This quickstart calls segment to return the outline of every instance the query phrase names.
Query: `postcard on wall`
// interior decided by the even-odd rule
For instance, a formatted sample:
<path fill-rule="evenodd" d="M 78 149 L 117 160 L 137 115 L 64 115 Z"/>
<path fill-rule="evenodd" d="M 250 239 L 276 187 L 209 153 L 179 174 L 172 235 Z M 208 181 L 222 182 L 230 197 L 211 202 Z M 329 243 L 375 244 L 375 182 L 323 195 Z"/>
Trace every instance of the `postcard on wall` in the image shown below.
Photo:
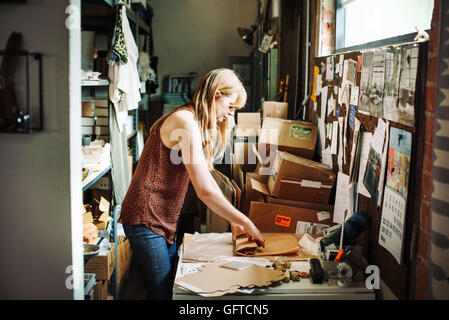
<path fill-rule="evenodd" d="M 377 193 L 377 195 L 375 198 L 376 203 L 377 207 L 381 206 L 382 202 L 382 198 L 384 189 L 384 183 L 386 166 L 388 150 L 389 140 L 389 122 L 387 119 L 386 124 L 386 129 L 383 150 L 381 161 L 381 168 Z"/>
<path fill-rule="evenodd" d="M 385 136 L 386 126 L 380 117 L 378 120 L 378 125 L 373 135 L 373 138 L 371 142 L 371 146 L 369 151 L 367 163 L 364 176 L 363 183 L 365 187 L 370 194 L 376 204 L 379 196 L 378 190 L 382 172 L 383 170 L 382 166 L 382 162 L 383 152 L 387 152 L 383 149 Z"/>
<path fill-rule="evenodd" d="M 363 114 L 370 115 L 370 82 L 372 70 L 373 51 L 367 51 L 362 54 L 362 63 L 361 74 L 360 85 L 359 108 L 359 112 Z"/>
<path fill-rule="evenodd" d="M 351 90 L 350 103 L 351 105 L 358 106 L 359 92 L 359 87 L 357 86 L 351 86 Z"/>
<path fill-rule="evenodd" d="M 386 52 L 385 61 L 385 81 L 383 102 L 384 114 L 385 119 L 397 122 L 399 118 L 398 111 L 399 78 L 400 74 L 401 60 L 401 50 L 400 46 L 395 48 L 388 48 Z"/>
<path fill-rule="evenodd" d="M 363 182 L 364 177 L 369 154 L 372 137 L 372 132 L 363 132 L 361 136 L 360 147 L 360 153 L 359 168 L 357 188 L 357 192 L 368 198 L 372 198 L 370 194 L 364 185 Z"/>
<path fill-rule="evenodd" d="M 356 85 L 357 71 L 357 61 L 350 59 L 348 59 L 344 61 L 343 81 L 343 82 L 347 82 L 354 86 Z"/>
<path fill-rule="evenodd" d="M 370 97 L 370 115 L 377 117 L 383 117 L 383 96 L 385 76 L 385 49 L 379 49 L 374 51 L 372 65 L 372 71 L 370 83 L 369 87 Z"/>
<path fill-rule="evenodd" d="M 406 211 L 411 155 L 412 133 L 392 127 L 390 134 L 390 140 L 388 157 L 387 178 L 385 189 L 385 193 L 383 201 L 381 222 L 379 236 L 379 244 L 386 248 L 395 258 L 400 265 L 402 262 L 403 238 Z"/>
<path fill-rule="evenodd" d="M 350 158 L 350 166 L 349 170 L 350 182 L 356 182 L 357 178 L 357 172 L 355 168 L 358 164 L 360 152 L 360 131 L 361 121 L 356 118 L 355 117 L 354 123 L 352 144 Z"/>
<path fill-rule="evenodd" d="M 414 109 L 415 91 L 418 63 L 419 47 L 411 46 L 402 46 L 401 69 L 399 90 L 398 113 L 399 123 L 409 126 L 414 126 Z"/>

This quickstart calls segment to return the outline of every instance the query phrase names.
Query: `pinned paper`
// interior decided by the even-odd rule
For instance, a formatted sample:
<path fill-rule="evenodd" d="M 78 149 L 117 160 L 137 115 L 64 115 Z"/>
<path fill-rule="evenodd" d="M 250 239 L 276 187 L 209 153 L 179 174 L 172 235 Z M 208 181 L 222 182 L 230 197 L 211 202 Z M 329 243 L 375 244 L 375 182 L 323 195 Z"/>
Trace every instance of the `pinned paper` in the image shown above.
<path fill-rule="evenodd" d="M 351 89 L 351 93 L 350 104 L 356 106 L 358 106 L 359 92 L 359 87 L 357 86 L 352 86 Z"/>
<path fill-rule="evenodd" d="M 331 154 L 337 154 L 338 133 L 339 122 L 338 121 L 334 121 L 333 123 L 332 130 L 331 147 Z"/>
<path fill-rule="evenodd" d="M 328 146 L 322 153 L 322 163 L 330 167 L 331 169 L 333 166 L 333 162 L 330 148 Z"/>
<path fill-rule="evenodd" d="M 327 116 L 330 116 L 332 112 L 333 110 L 334 112 L 334 98 L 332 94 L 331 95 L 329 99 L 328 98 L 327 112 Z"/>
<path fill-rule="evenodd" d="M 328 56 L 326 60 L 326 80 L 331 81 L 333 80 L 334 70 L 334 60 L 333 56 Z"/>
<path fill-rule="evenodd" d="M 348 123 L 352 130 L 354 130 L 355 120 L 356 120 L 357 110 L 356 106 L 352 105 L 351 104 L 349 111 L 349 116 Z"/>
<path fill-rule="evenodd" d="M 327 97 L 328 95 L 328 86 L 326 86 L 322 88 L 321 97 L 321 111 L 320 118 L 324 120 L 326 116 Z"/>
<path fill-rule="evenodd" d="M 361 147 L 360 162 L 357 187 L 357 192 L 361 194 L 366 197 L 371 198 L 370 194 L 364 185 L 363 182 L 364 177 L 368 158 L 372 137 L 372 133 L 368 132 L 364 132 L 361 137 Z"/>

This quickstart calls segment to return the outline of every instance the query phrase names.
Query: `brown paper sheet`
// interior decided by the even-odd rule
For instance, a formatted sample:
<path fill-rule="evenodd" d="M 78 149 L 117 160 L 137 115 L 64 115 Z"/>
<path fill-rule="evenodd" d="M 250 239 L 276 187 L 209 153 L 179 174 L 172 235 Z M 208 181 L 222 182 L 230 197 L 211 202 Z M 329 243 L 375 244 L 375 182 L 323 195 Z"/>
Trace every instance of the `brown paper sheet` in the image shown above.
<path fill-rule="evenodd" d="M 268 286 L 275 282 L 281 281 L 284 277 L 282 271 L 270 269 L 256 265 L 250 267 L 243 270 L 237 270 L 221 267 L 225 262 L 208 264 L 201 268 L 198 272 L 189 274 L 177 279 L 175 282 L 179 287 L 184 288 L 199 294 L 212 294 L 209 296 L 220 296 L 229 293 L 236 292 L 238 288 L 259 287 Z"/>
<path fill-rule="evenodd" d="M 251 256 L 271 256 L 297 253 L 300 249 L 298 245 L 298 241 L 294 234 L 286 234 L 280 233 L 278 234 L 264 234 L 265 242 L 265 247 L 258 247 L 255 241 L 250 241 L 245 237 L 237 239 L 235 243 L 234 250 L 234 255 Z"/>

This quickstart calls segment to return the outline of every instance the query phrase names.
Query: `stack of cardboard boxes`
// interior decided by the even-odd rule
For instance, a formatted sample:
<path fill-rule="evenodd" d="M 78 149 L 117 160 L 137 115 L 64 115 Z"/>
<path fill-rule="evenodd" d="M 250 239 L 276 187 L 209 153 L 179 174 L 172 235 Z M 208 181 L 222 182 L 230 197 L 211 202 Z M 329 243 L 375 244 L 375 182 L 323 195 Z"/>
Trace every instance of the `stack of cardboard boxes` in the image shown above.
<path fill-rule="evenodd" d="M 235 183 L 241 191 L 240 204 L 238 208 L 251 219 L 262 232 L 275 232 L 300 233 L 306 230 L 315 230 L 314 226 L 324 227 L 333 225 L 333 207 L 330 203 L 335 181 L 336 175 L 331 168 L 313 160 L 317 136 L 317 127 L 309 122 L 287 120 L 288 103 L 265 102 L 263 108 L 263 116 L 260 120 L 260 113 L 238 113 L 235 133 L 231 183 Z"/>
<path fill-rule="evenodd" d="M 115 244 L 109 241 L 105 237 L 100 243 L 100 251 L 98 255 L 90 258 L 85 262 L 84 269 L 84 273 L 91 273 L 95 274 L 96 282 L 94 288 L 94 300 L 105 300 L 110 299 L 111 285 L 111 277 L 115 267 L 117 267 L 117 278 L 118 288 L 120 288 L 130 266 L 132 256 L 132 252 L 129 241 L 124 236 L 119 236 L 117 240 L 117 266 L 115 263 Z M 98 232 L 108 230 L 110 203 L 102 197 L 98 204 L 95 198 L 93 205 L 88 204 L 83 206 L 83 225 L 94 225 L 97 229 L 97 237 L 85 243 L 97 244 L 99 240 Z"/>

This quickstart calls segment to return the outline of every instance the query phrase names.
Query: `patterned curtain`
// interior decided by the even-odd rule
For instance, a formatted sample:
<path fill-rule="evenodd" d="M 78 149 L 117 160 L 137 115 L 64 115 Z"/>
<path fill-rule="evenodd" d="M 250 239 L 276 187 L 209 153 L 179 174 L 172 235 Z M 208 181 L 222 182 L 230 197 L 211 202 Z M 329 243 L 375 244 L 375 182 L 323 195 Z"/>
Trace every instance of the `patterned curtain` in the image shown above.
<path fill-rule="evenodd" d="M 441 1 L 441 10 L 439 52 L 437 78 L 437 86 L 434 124 L 435 128 L 434 135 L 434 158 L 432 172 L 431 222 L 430 231 L 429 258 L 430 256 L 429 298 L 434 299 L 449 299 L 449 54 L 449 9 L 449 1 Z"/>

